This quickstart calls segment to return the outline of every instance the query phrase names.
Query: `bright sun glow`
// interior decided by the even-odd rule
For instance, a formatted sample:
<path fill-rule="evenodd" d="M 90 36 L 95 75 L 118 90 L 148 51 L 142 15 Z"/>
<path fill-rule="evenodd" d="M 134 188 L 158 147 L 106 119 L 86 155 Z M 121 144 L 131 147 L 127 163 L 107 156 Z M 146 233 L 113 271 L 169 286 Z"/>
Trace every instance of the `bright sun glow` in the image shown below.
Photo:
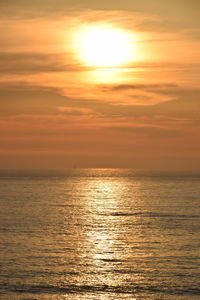
<path fill-rule="evenodd" d="M 130 34 L 123 30 L 117 29 L 111 27 L 101 26 L 91 26 L 82 32 L 80 36 L 80 50 L 81 58 L 87 65 L 99 67 L 113 67 L 122 66 L 126 64 L 132 60 L 134 53 L 132 45 L 131 40 Z"/>

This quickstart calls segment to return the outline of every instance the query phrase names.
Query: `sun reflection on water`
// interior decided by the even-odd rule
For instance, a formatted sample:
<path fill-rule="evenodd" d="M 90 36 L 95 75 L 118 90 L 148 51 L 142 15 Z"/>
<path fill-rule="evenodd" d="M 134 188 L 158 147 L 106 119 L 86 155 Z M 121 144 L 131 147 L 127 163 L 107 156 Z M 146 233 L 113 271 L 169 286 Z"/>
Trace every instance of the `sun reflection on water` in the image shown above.
<path fill-rule="evenodd" d="M 85 292 L 90 291 L 87 299 L 93 299 L 92 292 L 95 290 L 98 294 L 98 299 L 114 299 L 115 289 L 120 286 L 122 290 L 126 288 L 127 280 L 138 280 L 139 275 L 131 271 L 133 260 L 135 250 L 141 246 L 138 245 L 140 230 L 138 226 L 136 235 L 133 230 L 137 217 L 133 215 L 129 216 L 131 206 L 134 211 L 138 203 L 134 203 L 135 198 L 140 192 L 140 188 L 137 183 L 131 184 L 128 178 L 124 177 L 111 176 L 110 172 L 114 174 L 114 171 L 102 170 L 104 171 L 89 171 L 83 174 L 84 177 L 80 180 L 75 179 L 72 186 L 73 194 L 78 196 L 71 200 L 69 209 L 71 210 L 71 222 L 69 218 L 69 211 L 66 212 L 66 226 L 71 223 L 75 224 L 69 230 L 71 243 L 67 245 L 73 249 L 69 271 L 71 272 L 70 281 L 68 277 L 64 280 L 65 284 L 69 284 L 69 282 L 78 286 L 80 290 Z M 69 262 L 63 256 L 63 262 L 69 264 Z M 109 290 L 112 290 L 113 295 L 108 296 Z M 65 238 L 69 241 L 69 236 Z M 80 294 L 80 297 L 76 299 L 82 299 Z"/>
<path fill-rule="evenodd" d="M 117 267 L 123 255 L 122 252 L 116 251 L 119 243 L 118 232 L 118 228 L 119 224 L 117 224 L 116 219 L 112 214 L 119 209 L 120 203 L 120 198 L 122 197 L 123 189 L 122 182 L 105 179 L 101 180 L 93 180 L 89 182 L 85 191 L 86 201 L 86 208 L 88 212 L 87 218 L 88 216 L 87 224 L 90 225 L 85 233 L 85 242 L 84 249 L 85 255 L 90 257 L 91 266 L 95 273 L 99 273 L 98 279 L 102 284 L 115 285 L 116 282 L 112 274 L 113 268 Z"/>

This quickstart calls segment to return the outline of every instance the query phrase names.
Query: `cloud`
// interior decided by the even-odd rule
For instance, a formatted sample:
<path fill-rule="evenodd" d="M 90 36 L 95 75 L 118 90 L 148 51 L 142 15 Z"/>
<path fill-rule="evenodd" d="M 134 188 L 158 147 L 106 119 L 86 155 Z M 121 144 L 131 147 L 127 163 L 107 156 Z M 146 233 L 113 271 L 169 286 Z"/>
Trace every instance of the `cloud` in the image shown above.
<path fill-rule="evenodd" d="M 23 53 L 24 52 L 18 53 L 8 53 L 0 52 L 0 73 L 9 74 L 29 74 L 44 73 L 48 73 L 72 71 L 78 71 L 82 70 L 79 64 L 68 64 L 64 53 L 55 54 L 43 53 L 31 53 L 27 52 Z"/>
<path fill-rule="evenodd" d="M 158 3 L 147 0 L 134 1 L 124 0 L 112 1 L 102 0 L 101 2 L 90 0 L 73 0 L 75 1 L 57 0 L 56 2 L 53 0 L 42 0 L 44 1 L 36 0 L 32 1 L 20 0 L 1 0 L 0 4 L 1 6 L 1 13 L 5 15 L 13 11 L 16 17 L 16 11 L 22 15 L 27 14 L 33 12 L 38 15 L 42 15 L 57 14 L 59 13 L 65 15 L 71 10 L 85 10 L 89 9 L 94 10 L 103 10 L 106 14 L 106 12 L 114 9 L 119 10 L 125 10 L 130 13 L 131 12 L 138 12 L 146 14 L 156 15 L 163 19 L 168 19 L 168 23 L 173 21 L 177 23 L 182 25 L 193 26 L 199 24 L 199 17 L 198 13 L 199 5 L 199 0 L 167 0 L 169 1 L 162 0 Z"/>
<path fill-rule="evenodd" d="M 168 92 L 169 93 L 169 97 L 173 97 L 173 100 L 160 103 L 153 105 L 148 105 L 144 106 L 138 105 L 131 105 L 127 106 L 119 105 L 113 105 L 112 110 L 115 114 L 128 117 L 149 117 L 151 118 L 156 116 L 160 116 L 170 118 L 177 118 L 177 120 L 189 119 L 192 120 L 200 120 L 200 89 L 190 89 L 178 88 L 172 92 L 170 88 Z"/>
<path fill-rule="evenodd" d="M 131 90 L 147 90 L 151 91 L 166 90 L 173 89 L 178 87 L 176 84 L 168 83 L 164 84 L 122 84 L 118 85 L 108 86 L 103 87 L 103 89 L 107 91 L 108 90 L 118 91 Z"/>
<path fill-rule="evenodd" d="M 180 136 L 185 136 L 185 130 L 184 132 L 182 127 L 178 128 L 163 126 L 152 124 L 136 124 L 134 127 L 134 123 L 132 126 L 120 126 L 108 127 L 109 131 L 110 129 L 114 130 L 119 131 L 123 133 L 130 133 L 135 134 L 141 136 L 146 136 L 150 137 L 151 136 L 158 137 L 162 138 L 162 139 L 167 137 L 172 139 L 172 138 Z"/>
<path fill-rule="evenodd" d="M 24 114 L 33 114 L 31 115 L 40 114 L 54 114 L 58 113 L 57 108 L 58 105 L 62 106 L 66 104 L 66 98 L 56 93 L 56 91 L 51 89 L 43 89 L 25 88 L 23 85 L 23 88 L 4 89 L 0 90 L 0 115 L 3 116 L 15 115 Z"/>
<path fill-rule="evenodd" d="M 100 115 L 96 113 L 96 112 L 89 108 L 74 107 L 64 106 L 59 106 L 58 109 L 59 112 L 64 113 L 68 115 L 77 116 L 95 116 Z"/>
<path fill-rule="evenodd" d="M 116 93 L 106 95 L 99 93 L 98 89 L 93 91 L 93 98 L 90 98 L 78 96 L 78 92 L 75 87 L 76 97 L 71 98 L 70 96 L 62 95 L 60 90 L 41 88 L 36 89 L 28 87 L 15 88 L 8 90 L 0 90 L 0 116 L 23 115 L 50 115 L 48 116 L 62 115 L 98 118 L 106 120 L 110 120 L 106 122 L 116 122 L 117 118 L 122 118 L 126 122 L 135 122 L 141 124 L 145 123 L 166 126 L 176 126 L 189 127 L 200 124 L 200 110 L 199 108 L 200 90 L 196 89 L 189 89 L 178 87 L 171 87 L 169 84 L 169 91 L 166 87 L 161 93 L 167 94 L 168 99 L 174 99 L 151 105 L 141 105 L 142 101 L 148 101 L 148 99 L 141 98 L 146 94 L 142 90 L 138 90 L 138 94 L 137 104 L 135 98 L 133 101 L 120 99 L 124 94 L 118 92 L 118 98 L 110 99 Z M 166 85 L 154 86 L 155 92 L 150 94 L 153 99 L 158 91 L 158 99 L 160 99 L 160 88 Z M 142 85 L 142 89 L 149 88 L 149 85 Z"/>

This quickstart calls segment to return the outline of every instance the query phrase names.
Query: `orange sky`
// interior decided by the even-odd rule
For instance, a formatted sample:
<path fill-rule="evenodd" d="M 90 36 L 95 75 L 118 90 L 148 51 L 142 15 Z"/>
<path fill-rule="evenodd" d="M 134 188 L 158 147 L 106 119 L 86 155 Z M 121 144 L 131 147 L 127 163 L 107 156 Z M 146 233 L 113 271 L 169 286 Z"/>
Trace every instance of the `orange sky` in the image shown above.
<path fill-rule="evenodd" d="M 200 170 L 200 144 L 199 140 L 200 94 L 199 81 L 200 59 L 200 21 L 199 14 L 200 4 L 198 0 L 171 0 L 109 1 L 72 1 L 56 0 L 32 1 L 14 0 L 6 1 L 2 0 L 0 4 L 0 30 L 1 34 L 0 55 L 0 159 L 1 169 L 30 168 L 51 169 L 73 167 L 129 167 L 148 170 Z M 131 40 L 132 59 L 115 67 L 101 67 L 93 65 L 83 58 L 79 40 L 86 28 L 92 28 L 96 26 L 116 29 L 128 33 Z"/>

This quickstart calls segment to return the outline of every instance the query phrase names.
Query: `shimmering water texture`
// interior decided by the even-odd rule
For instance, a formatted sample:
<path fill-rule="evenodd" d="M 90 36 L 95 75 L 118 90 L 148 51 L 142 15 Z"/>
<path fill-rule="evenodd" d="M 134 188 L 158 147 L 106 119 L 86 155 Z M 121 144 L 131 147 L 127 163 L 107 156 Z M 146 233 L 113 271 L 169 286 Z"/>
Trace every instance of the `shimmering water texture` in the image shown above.
<path fill-rule="evenodd" d="M 1 266 L 0 283 L 0 299 L 54 299 L 58 300 L 71 299 L 171 299 L 200 299 L 200 213 L 200 176 L 193 174 L 138 174 L 128 170 L 75 170 L 68 171 L 65 175 L 56 175 L 22 174 L 18 176 L 1 174 L 0 181 L 1 214 L 0 219 L 1 230 L 0 241 Z"/>

